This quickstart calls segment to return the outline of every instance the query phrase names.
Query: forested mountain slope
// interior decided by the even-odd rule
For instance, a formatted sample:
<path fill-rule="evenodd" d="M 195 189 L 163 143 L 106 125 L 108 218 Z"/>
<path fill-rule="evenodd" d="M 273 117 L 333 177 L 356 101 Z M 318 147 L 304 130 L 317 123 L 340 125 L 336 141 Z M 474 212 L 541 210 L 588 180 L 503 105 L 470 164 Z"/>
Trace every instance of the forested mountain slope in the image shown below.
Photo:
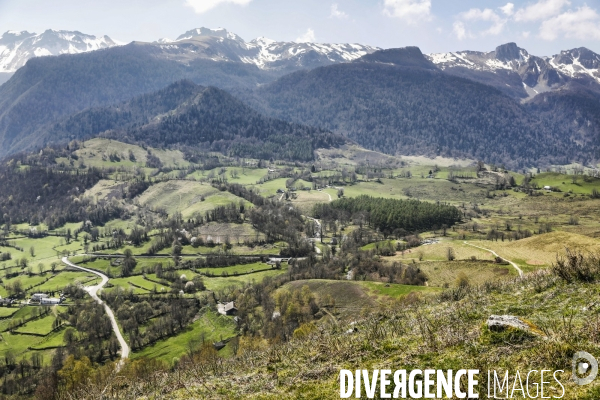
<path fill-rule="evenodd" d="M 159 47 L 133 43 L 129 45 L 84 54 L 37 58 L 31 60 L 6 83 L 0 87 L 0 157 L 19 151 L 42 146 L 53 139 L 43 134 L 43 125 L 90 107 L 108 105 L 130 99 L 134 96 L 158 90 L 176 81 L 188 78 L 198 84 L 218 86 L 224 88 L 251 86 L 271 80 L 270 73 L 262 71 L 253 65 L 229 62 L 217 62 L 205 59 L 189 60 L 185 63 L 165 58 Z"/>
<path fill-rule="evenodd" d="M 367 148 L 392 154 L 422 154 L 460 157 L 465 156 L 483 159 L 488 162 L 516 167 L 547 163 L 567 163 L 574 160 L 584 161 L 594 157 L 595 146 L 579 147 L 578 130 L 564 124 L 558 126 L 540 117 L 534 108 L 528 108 L 492 87 L 445 73 L 435 68 L 418 50 L 410 49 L 376 52 L 352 63 L 336 65 L 291 74 L 251 92 L 240 92 L 239 96 L 270 115 L 288 120 L 325 128 L 347 136 Z"/>
<path fill-rule="evenodd" d="M 19 69 L 9 81 L 0 87 L 0 157 L 52 143 L 53 138 L 45 134 L 46 124 L 56 122 L 63 117 L 91 107 L 115 104 L 141 94 L 158 90 L 181 79 L 189 79 L 197 84 L 225 89 L 252 87 L 269 82 L 290 71 L 352 60 L 377 49 L 372 47 L 353 44 L 335 45 L 275 42 L 263 38 L 247 43 L 238 36 L 223 29 L 212 30 L 203 28 L 187 32 L 175 41 L 165 40 L 153 43 L 135 42 L 125 46 L 84 54 L 37 58 L 29 60 L 25 66 Z"/>
<path fill-rule="evenodd" d="M 597 159 L 600 127 L 600 97 L 595 89 L 573 79 L 557 89 L 521 102 L 524 93 L 509 90 L 504 81 L 520 86 L 516 73 L 500 76 L 504 69 L 493 72 L 476 70 L 478 83 L 468 74 L 461 76 L 441 70 L 416 47 L 375 51 L 352 62 L 336 64 L 286 75 L 272 82 L 284 72 L 258 68 L 255 64 L 228 60 L 214 61 L 207 57 L 208 42 L 223 38 L 203 37 L 194 46 L 207 46 L 201 54 L 188 47 L 184 40 L 173 43 L 137 43 L 84 54 L 31 59 L 11 80 L 0 87 L 0 157 L 70 139 L 90 137 L 112 129 L 111 137 L 139 142 L 142 135 L 154 145 L 173 145 L 180 139 L 182 144 L 198 146 L 210 143 L 209 149 L 223 149 L 239 154 L 271 154 L 286 141 L 280 137 L 277 146 L 258 152 L 247 147 L 240 153 L 232 148 L 231 143 L 243 137 L 261 137 L 252 130 L 264 123 L 253 120 L 254 128 L 242 130 L 224 111 L 219 118 L 233 127 L 221 127 L 208 134 L 209 125 L 204 126 L 205 132 L 191 134 L 190 118 L 205 118 L 181 107 L 188 93 L 180 91 L 158 101 L 140 98 L 138 103 L 111 107 L 145 93 L 152 93 L 184 78 L 204 86 L 214 86 L 234 92 L 240 100 L 268 116 L 341 134 L 367 148 L 392 154 L 438 155 L 475 158 L 514 168 L 580 162 L 587 165 Z M 140 128 L 154 117 L 179 108 L 177 115 L 186 115 L 186 122 L 170 120 Z M 300 152 L 292 151 L 281 157 L 308 159 L 313 142 Z M 274 131 L 288 128 L 275 128 L 271 122 L 264 137 L 275 138 Z M 93 108 L 92 114 L 76 115 Z M 324 138 L 325 146 L 334 143 Z"/>
<path fill-rule="evenodd" d="M 68 140 L 100 136 L 158 147 L 172 147 L 183 146 L 204 151 L 219 151 L 230 155 L 265 159 L 312 160 L 314 149 L 344 144 L 348 140 L 326 131 L 263 116 L 245 105 L 226 92 L 217 88 L 198 86 L 190 81 L 179 81 L 160 91 L 137 97 L 130 101 L 111 106 L 89 109 L 70 117 L 55 125 L 49 131 L 49 138 Z"/>
<path fill-rule="evenodd" d="M 562 90 L 540 94 L 525 104 L 526 108 L 557 128 L 569 135 L 572 140 L 595 152 L 590 155 L 597 159 L 600 155 L 597 150 L 600 137 L 600 93 L 583 88 L 577 84 L 571 84 Z"/>

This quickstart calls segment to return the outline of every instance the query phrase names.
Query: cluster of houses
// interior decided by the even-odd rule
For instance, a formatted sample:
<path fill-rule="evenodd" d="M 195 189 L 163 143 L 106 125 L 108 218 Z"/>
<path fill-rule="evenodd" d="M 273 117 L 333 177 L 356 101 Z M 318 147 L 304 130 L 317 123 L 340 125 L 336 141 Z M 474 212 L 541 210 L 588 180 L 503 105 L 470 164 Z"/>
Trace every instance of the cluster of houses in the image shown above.
<path fill-rule="evenodd" d="M 44 293 L 36 293 L 31 296 L 31 302 L 38 303 L 41 305 L 51 306 L 60 304 L 65 301 L 65 297 L 63 296 L 58 297 L 60 298 L 52 298 L 48 295 Z"/>
<path fill-rule="evenodd" d="M 48 294 L 42 293 L 36 293 L 31 296 L 30 303 L 37 303 L 44 306 L 49 306 L 62 304 L 66 299 L 62 294 L 59 298 L 51 298 Z M 15 299 L 7 298 L 2 298 L 0 295 L 0 306 L 10 306 L 19 302 Z"/>

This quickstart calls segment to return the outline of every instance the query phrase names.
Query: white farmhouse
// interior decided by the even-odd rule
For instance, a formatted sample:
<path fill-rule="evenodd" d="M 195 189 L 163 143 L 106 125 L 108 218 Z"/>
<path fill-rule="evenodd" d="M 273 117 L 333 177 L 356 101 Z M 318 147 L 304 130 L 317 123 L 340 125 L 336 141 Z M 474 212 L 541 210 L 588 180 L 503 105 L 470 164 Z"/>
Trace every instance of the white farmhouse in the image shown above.
<path fill-rule="evenodd" d="M 42 298 L 40 304 L 43 305 L 47 305 L 49 306 L 61 304 L 63 300 L 62 298 L 49 298 L 45 297 L 47 298 Z"/>

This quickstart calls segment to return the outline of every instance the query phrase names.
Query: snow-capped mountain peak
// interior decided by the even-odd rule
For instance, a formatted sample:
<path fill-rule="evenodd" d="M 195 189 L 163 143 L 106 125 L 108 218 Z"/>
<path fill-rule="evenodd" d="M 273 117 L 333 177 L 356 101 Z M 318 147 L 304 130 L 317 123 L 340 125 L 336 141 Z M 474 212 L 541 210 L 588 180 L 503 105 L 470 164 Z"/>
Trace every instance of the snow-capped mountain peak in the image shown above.
<path fill-rule="evenodd" d="M 501 61 L 505 62 L 516 61 L 521 62 L 525 62 L 529 59 L 529 55 L 526 50 L 519 48 L 516 43 L 512 42 L 497 47 L 494 53 L 494 58 Z"/>
<path fill-rule="evenodd" d="M 462 51 L 446 53 L 429 54 L 427 57 L 442 69 L 458 67 L 458 66 L 470 69 L 485 71 L 495 71 L 500 69 L 511 70 L 515 70 L 526 64 L 530 61 L 531 57 L 525 49 L 520 48 L 513 42 L 498 46 L 493 52 Z"/>
<path fill-rule="evenodd" d="M 600 55 L 586 48 L 582 47 L 580 48 L 563 51 L 559 54 L 552 57 L 548 60 L 551 65 L 562 73 L 572 78 L 583 77 L 591 77 L 600 83 Z"/>
<path fill-rule="evenodd" d="M 234 61 L 253 64 L 262 69 L 273 70 L 283 70 L 306 67 L 312 67 L 341 62 L 349 62 L 380 49 L 374 47 L 355 44 L 334 44 L 312 43 L 281 42 L 262 37 L 246 42 L 239 36 L 222 28 L 213 29 L 207 28 L 196 28 L 181 35 L 174 41 L 163 39 L 157 43 L 163 45 L 163 51 L 179 52 L 185 49 L 204 54 L 212 60 L 229 61 Z M 202 46 L 192 50 L 188 47 L 196 41 L 202 42 Z"/>
<path fill-rule="evenodd" d="M 32 33 L 25 31 L 19 32 L 13 31 L 9 31 L 3 34 L 0 38 L 0 73 L 10 73 L 14 72 L 21 67 L 30 59 L 34 57 L 67 54 L 74 54 L 86 52 L 112 47 L 119 44 L 107 36 L 97 37 L 76 31 L 59 31 L 50 29 L 40 34 Z"/>
<path fill-rule="evenodd" d="M 496 86 L 502 90 L 521 97 L 533 97 L 540 93 L 561 88 L 573 79 L 593 79 L 595 84 L 600 84 L 600 55 L 585 48 L 564 51 L 552 57 L 540 57 L 529 54 L 526 50 L 519 47 L 514 43 L 508 43 L 497 47 L 494 51 L 488 52 L 464 51 L 445 53 L 431 54 L 426 56 L 442 70 L 481 81 L 494 81 Z M 497 78 L 491 79 L 482 77 L 481 73 L 486 74 L 493 73 Z"/>
<path fill-rule="evenodd" d="M 213 29 L 203 27 L 199 28 L 193 29 L 179 36 L 175 41 L 187 40 L 192 39 L 198 37 L 220 37 L 220 38 L 232 40 L 240 42 L 244 42 L 244 40 L 240 37 L 234 33 L 230 32 L 223 28 L 219 28 Z"/>
<path fill-rule="evenodd" d="M 268 46 L 278 42 L 275 42 L 277 41 L 264 37 L 259 37 L 257 38 L 252 40 L 250 43 L 262 46 Z"/>

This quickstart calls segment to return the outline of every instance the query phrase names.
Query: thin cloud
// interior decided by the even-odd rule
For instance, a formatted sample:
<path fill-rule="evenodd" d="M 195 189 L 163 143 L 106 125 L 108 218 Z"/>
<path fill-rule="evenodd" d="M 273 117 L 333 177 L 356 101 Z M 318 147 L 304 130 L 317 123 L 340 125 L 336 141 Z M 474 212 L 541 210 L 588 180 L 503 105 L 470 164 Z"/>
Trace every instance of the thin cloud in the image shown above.
<path fill-rule="evenodd" d="M 384 14 L 391 17 L 395 17 L 406 20 L 409 23 L 413 23 L 417 20 L 429 20 L 431 12 L 431 0 L 384 0 Z"/>
<path fill-rule="evenodd" d="M 512 3 L 508 3 L 504 6 L 498 8 L 504 13 L 504 14 L 508 16 L 512 16 L 514 13 L 514 9 L 515 5 Z"/>
<path fill-rule="evenodd" d="M 296 39 L 295 42 L 300 43 L 311 42 L 315 42 L 316 37 L 313 29 L 309 28 L 306 32 Z"/>
<path fill-rule="evenodd" d="M 201 14 L 211 10 L 218 6 L 222 4 L 228 4 L 226 3 L 244 6 L 250 3 L 253 0 L 186 0 L 185 5 L 193 8 L 196 13 Z"/>
<path fill-rule="evenodd" d="M 345 19 L 349 18 L 348 17 L 348 14 L 343 11 L 339 10 L 338 5 L 339 4 L 335 3 L 331 5 L 331 11 L 330 18 Z"/>
<path fill-rule="evenodd" d="M 467 31 L 464 22 L 460 21 L 456 21 L 453 25 L 453 31 L 456 36 L 459 40 L 463 40 L 470 36 Z"/>
<path fill-rule="evenodd" d="M 483 9 L 473 8 L 463 13 L 459 14 L 459 21 L 455 22 L 454 27 L 454 32 L 458 39 L 461 40 L 469 37 L 473 37 L 473 35 L 468 33 L 464 22 L 476 22 L 480 21 L 493 23 L 489 28 L 479 33 L 480 36 L 493 35 L 497 35 L 502 32 L 507 22 L 507 19 L 503 18 L 491 9 Z"/>
<path fill-rule="evenodd" d="M 595 39 L 600 41 L 600 15 L 593 9 L 586 5 L 574 11 L 568 11 L 545 21 L 541 24 L 540 29 L 539 37 L 545 40 L 552 41 L 563 35 L 568 38 L 574 38 L 584 40 Z"/>
<path fill-rule="evenodd" d="M 571 0 L 541 0 L 536 3 L 521 9 L 517 10 L 514 16 L 515 20 L 520 22 L 537 21 L 546 19 L 558 15 L 564 7 L 571 4 Z"/>

